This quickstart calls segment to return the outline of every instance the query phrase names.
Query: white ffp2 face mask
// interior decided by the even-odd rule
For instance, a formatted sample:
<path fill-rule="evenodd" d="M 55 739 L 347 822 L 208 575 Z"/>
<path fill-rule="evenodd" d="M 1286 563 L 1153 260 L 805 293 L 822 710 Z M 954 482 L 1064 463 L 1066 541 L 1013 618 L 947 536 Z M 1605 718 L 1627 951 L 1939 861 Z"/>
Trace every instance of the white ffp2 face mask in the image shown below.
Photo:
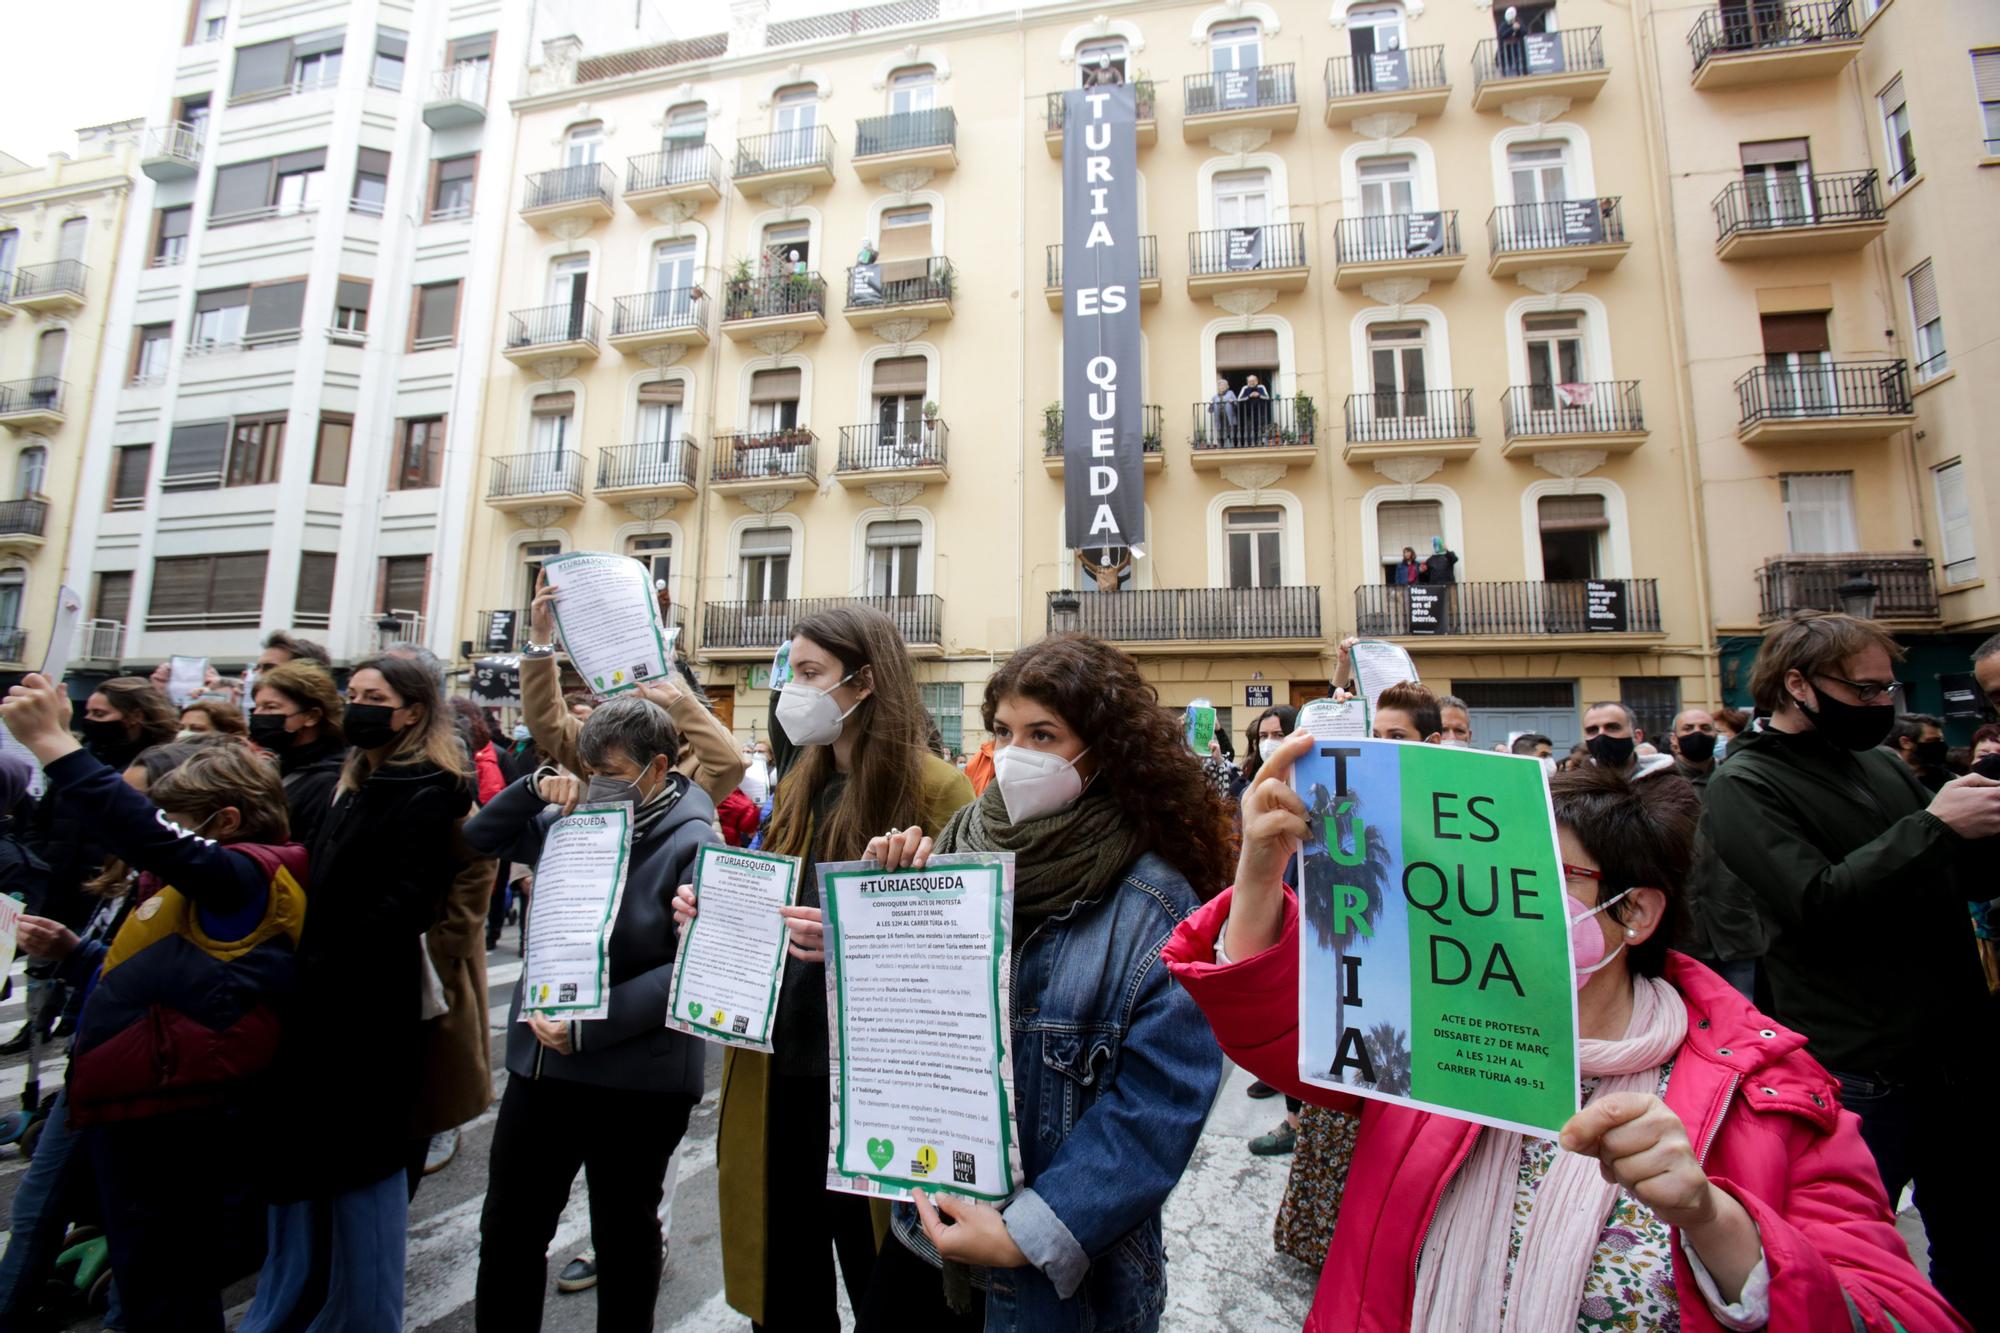
<path fill-rule="evenodd" d="M 1017 743 L 996 750 L 994 757 L 994 780 L 999 786 L 1010 824 L 1016 825 L 1059 812 L 1075 802 L 1083 791 L 1083 782 L 1075 767 L 1075 762 L 1050 753 L 1027 749 Z"/>
<path fill-rule="evenodd" d="M 843 713 L 828 691 L 804 684 L 794 679 L 784 686 L 776 706 L 776 718 L 793 744 L 801 746 L 830 744 L 840 736 L 843 723 L 861 701 Z M 835 684 L 834 689 L 852 679 L 853 672 Z"/>
<path fill-rule="evenodd" d="M 1274 754 L 1282 743 L 1280 739 L 1267 737 L 1259 740 L 1258 745 L 1258 754 L 1261 763 L 1268 763 Z"/>

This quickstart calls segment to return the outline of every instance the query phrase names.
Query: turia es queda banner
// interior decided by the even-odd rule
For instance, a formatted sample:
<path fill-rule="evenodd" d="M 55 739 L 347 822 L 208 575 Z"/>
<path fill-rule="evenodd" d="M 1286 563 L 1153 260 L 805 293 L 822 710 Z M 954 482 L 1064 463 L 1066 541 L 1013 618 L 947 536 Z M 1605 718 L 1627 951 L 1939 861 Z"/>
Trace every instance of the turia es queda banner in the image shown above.
<path fill-rule="evenodd" d="M 1579 1085 L 1567 899 L 1543 768 L 1534 758 L 1423 744 L 1355 739 L 1322 741 L 1294 768 L 1294 785 L 1308 808 L 1308 838 L 1300 854 L 1300 1076 L 1308 1083 L 1531 1134 L 1553 1137 L 1578 1109 Z"/>
<path fill-rule="evenodd" d="M 1136 154 L 1136 92 L 1129 84 L 1073 90 L 1065 94 L 1063 177 L 1063 263 L 1064 295 L 1063 448 L 1065 487 L 1065 545 L 1070 549 L 1135 547 L 1143 542 L 1143 419 L 1140 382 L 1139 251 Z"/>

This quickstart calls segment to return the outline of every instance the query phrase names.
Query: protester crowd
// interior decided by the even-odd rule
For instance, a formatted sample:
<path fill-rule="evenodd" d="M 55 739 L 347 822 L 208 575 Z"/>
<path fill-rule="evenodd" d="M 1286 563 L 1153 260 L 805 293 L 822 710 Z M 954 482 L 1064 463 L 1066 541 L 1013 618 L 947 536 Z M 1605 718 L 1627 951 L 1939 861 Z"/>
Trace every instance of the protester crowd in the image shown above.
<path fill-rule="evenodd" d="M 557 1223 L 580 1171 L 590 1194 L 591 1247 L 556 1255 L 558 1290 L 596 1289 L 600 1330 L 650 1329 L 663 1278 L 682 1138 L 705 1089 L 704 1044 L 665 1023 L 678 944 L 703 908 L 693 869 L 704 845 L 751 847 L 800 860 L 770 1053 L 730 1048 L 723 1058 L 716 1165 L 726 1300 L 759 1330 L 836 1329 L 841 1287 L 861 1331 L 1158 1328 L 1171 1279 L 1161 1209 L 1187 1168 L 1232 1059 L 1287 1115 L 1247 1151 L 1291 1160 L 1274 1246 L 1321 1269 L 1307 1330 L 2000 1330 L 2000 1304 L 1979 1270 L 2000 1230 L 1965 1145 L 1995 1080 L 1968 1046 L 2000 992 L 1985 849 L 2000 832 L 2000 726 L 1953 752 L 1938 718 L 1898 711 L 1897 643 L 1869 621 L 1805 612 L 1770 626 L 1749 683 L 1755 711 L 1684 709 L 1655 737 L 1623 701 L 1591 703 L 1568 755 L 1545 734 L 1481 735 L 1465 701 L 1405 679 L 1368 702 L 1376 739 L 1530 755 L 1547 771 L 1575 958 L 1582 1110 L 1551 1140 L 1327 1088 L 1300 1075 L 1300 891 L 1290 866 L 1325 814 L 1291 786 L 1311 743 L 1293 706 L 1267 707 L 1199 755 L 1130 656 L 1082 634 L 1051 635 L 1000 662 L 979 705 L 987 743 L 959 755 L 937 736 L 894 621 L 863 607 L 822 610 L 793 627 L 766 732 L 744 745 L 714 714 L 689 662 L 614 698 L 564 690 L 551 586 L 530 609 L 517 724 L 452 692 L 443 662 L 400 644 L 336 677 L 324 648 L 280 631 L 240 680 L 209 673 L 197 698 L 169 702 L 170 671 L 103 681 L 76 705 L 61 685 L 30 674 L 0 701 L 0 892 L 20 898 L 28 1019 L 6 1048 L 69 1059 L 59 1087 L 9 1132 L 34 1152 L 16 1189 L 0 1277 L 0 1332 L 60 1324 L 48 1279 L 67 1244 L 100 1231 L 109 1246 L 108 1328 L 221 1330 L 225 1287 L 256 1276 L 242 1330 L 399 1330 L 410 1200 L 494 1099 L 485 955 L 527 924 L 554 823 L 584 801 L 630 803 L 633 839 L 609 943 L 605 1016 L 559 1022 L 511 998 L 476 1260 L 479 1329 L 540 1328 Z M 1013 854 L 1012 1076 L 1025 1186 L 999 1207 L 943 1193 L 893 1205 L 823 1188 L 831 1116 L 825 930 L 814 866 L 868 858 L 894 870 L 957 851 Z M 1908 1186 L 1929 1240 L 1929 1274 L 1913 1263 L 1893 1222 Z M 1986 698 L 2000 706 L 2000 636 L 1971 663 Z M 366 1101 L 324 1095 L 326 1069 L 358 1071 Z"/>

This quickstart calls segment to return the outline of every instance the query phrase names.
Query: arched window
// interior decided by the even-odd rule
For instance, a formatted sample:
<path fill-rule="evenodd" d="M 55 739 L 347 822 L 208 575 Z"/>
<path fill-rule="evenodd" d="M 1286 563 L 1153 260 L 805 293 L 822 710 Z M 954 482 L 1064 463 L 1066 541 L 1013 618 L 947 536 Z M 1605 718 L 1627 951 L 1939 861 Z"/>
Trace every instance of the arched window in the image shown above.
<path fill-rule="evenodd" d="M 565 136 L 565 163 L 570 167 L 594 165 L 602 161 L 605 144 L 605 131 L 602 122 L 593 121 L 571 126 Z"/>
<path fill-rule="evenodd" d="M 662 587 L 672 588 L 673 536 L 669 533 L 648 533 L 627 538 L 626 553 L 646 566 L 656 591 Z"/>
<path fill-rule="evenodd" d="M 867 551 L 868 595 L 878 597 L 906 597 L 916 595 L 918 586 L 918 568 L 922 545 L 922 525 L 920 520 L 899 518 L 868 522 L 864 538 Z"/>
<path fill-rule="evenodd" d="M 1284 536 L 1284 510 L 1279 507 L 1237 507 L 1229 507 L 1224 514 L 1228 586 L 1232 588 L 1270 588 L 1286 585 L 1283 556 Z"/>
<path fill-rule="evenodd" d="M 1399 583 L 1398 570 L 1403 564 L 1403 553 L 1408 549 L 1419 564 L 1431 553 L 1433 539 L 1445 539 L 1442 502 L 1436 500 L 1385 500 L 1377 504 L 1375 513 L 1379 547 L 1378 558 L 1383 583 Z"/>
<path fill-rule="evenodd" d="M 1426 394 L 1431 385 L 1429 370 L 1429 325 L 1419 322 L 1370 324 L 1369 331 L 1371 417 L 1378 422 L 1393 418 L 1423 418 L 1428 415 Z"/>
<path fill-rule="evenodd" d="M 40 445 L 32 445 L 22 449 L 18 457 L 16 490 L 17 498 L 24 499 L 36 498 L 44 494 L 47 462 L 47 449 Z"/>
<path fill-rule="evenodd" d="M 699 149 L 705 144 L 709 110 L 704 102 L 680 104 L 670 109 L 665 118 L 663 148 L 670 153 L 686 152 Z"/>
<path fill-rule="evenodd" d="M 35 362 L 35 380 L 40 381 L 54 381 L 60 379 L 63 371 L 67 345 L 67 330 L 59 328 L 42 331 L 37 343 Z M 30 391 L 37 394 L 54 393 L 53 384 L 37 383 Z"/>
<path fill-rule="evenodd" d="M 930 111 L 935 107 L 936 73 L 934 66 L 924 65 L 904 68 L 894 71 L 888 80 L 889 112 L 895 114 Z"/>
<path fill-rule="evenodd" d="M 789 575 L 794 535 L 789 527 L 773 526 L 746 529 L 739 536 L 738 545 L 741 600 L 751 604 L 782 602 L 789 598 Z"/>
<path fill-rule="evenodd" d="M 1560 406 L 1576 405 L 1563 400 L 1568 392 L 1563 386 L 1587 383 L 1593 376 L 1586 357 L 1585 315 L 1579 311 L 1556 311 L 1524 315 L 1521 332 L 1525 343 L 1529 373 L 1530 405 L 1535 411 L 1548 411 Z"/>
<path fill-rule="evenodd" d="M 1597 578 L 1605 572 L 1607 564 L 1604 548 L 1610 526 L 1603 494 L 1580 493 L 1571 495 L 1545 495 L 1538 499 L 1537 513 L 1544 581 L 1567 581 Z"/>
<path fill-rule="evenodd" d="M 880 358 L 873 363 L 871 389 L 876 425 L 876 449 L 885 456 L 868 460 L 867 467 L 888 467 L 900 465 L 899 454 L 906 450 L 913 462 L 921 449 L 924 434 L 923 407 L 928 384 L 928 362 L 924 355 Z"/>
<path fill-rule="evenodd" d="M 1210 30 L 1209 39 L 1212 72 L 1252 70 L 1261 65 L 1261 27 L 1255 20 L 1220 23 Z"/>
<path fill-rule="evenodd" d="M 817 86 L 806 84 L 780 90 L 773 101 L 773 132 L 765 160 L 769 170 L 814 162 L 819 155 L 817 114 L 819 99 Z"/>

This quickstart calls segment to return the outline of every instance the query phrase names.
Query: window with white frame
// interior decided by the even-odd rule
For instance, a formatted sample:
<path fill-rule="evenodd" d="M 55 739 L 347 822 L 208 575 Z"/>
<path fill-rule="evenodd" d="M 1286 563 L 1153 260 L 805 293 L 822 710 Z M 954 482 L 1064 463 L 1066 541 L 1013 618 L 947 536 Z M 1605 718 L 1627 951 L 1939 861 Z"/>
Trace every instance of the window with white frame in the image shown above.
<path fill-rule="evenodd" d="M 1917 166 L 1903 81 L 1899 74 L 1880 94 L 1878 100 L 1884 129 L 1890 174 L 1889 182 L 1892 187 L 1904 186 L 1915 177 Z"/>
<path fill-rule="evenodd" d="M 1230 507 L 1224 512 L 1224 536 L 1227 546 L 1227 566 L 1228 586 L 1232 588 L 1270 588 L 1284 585 L 1282 553 L 1284 509 L 1277 507 Z"/>
<path fill-rule="evenodd" d="M 666 118 L 663 137 L 663 147 L 667 152 L 676 153 L 698 150 L 705 144 L 708 119 L 708 109 L 705 103 L 696 102 L 679 105 L 670 109 Z"/>
<path fill-rule="evenodd" d="M 572 391 L 537 395 L 531 407 L 532 424 L 531 433 L 532 452 L 550 465 L 570 448 L 574 431 L 575 395 Z"/>
<path fill-rule="evenodd" d="M 767 275 L 802 273 L 811 270 L 811 223 L 801 220 L 766 225 L 762 237 L 762 252 Z"/>
<path fill-rule="evenodd" d="M 36 444 L 22 449 L 17 459 L 16 497 L 20 499 L 31 499 L 41 496 L 45 491 L 48 453 L 46 447 Z"/>
<path fill-rule="evenodd" d="M 1553 410 L 1563 396 L 1559 386 L 1585 382 L 1588 374 L 1584 356 L 1584 315 L 1580 312 L 1554 312 L 1523 316 L 1523 331 L 1529 374 L 1530 402 L 1535 410 Z"/>
<path fill-rule="evenodd" d="M 682 417 L 684 405 L 684 384 L 678 380 L 662 380 L 640 384 L 638 391 L 636 422 L 637 442 L 643 445 L 658 447 L 639 451 L 649 459 L 664 459 L 670 457 L 669 448 L 682 431 Z"/>
<path fill-rule="evenodd" d="M 799 424 L 802 371 L 797 367 L 753 371 L 749 399 L 751 432 L 759 435 L 791 430 Z"/>
<path fill-rule="evenodd" d="M 652 255 L 652 275 L 650 320 L 656 326 L 683 323 L 691 313 L 696 269 L 696 242 L 692 237 L 656 242 Z"/>
<path fill-rule="evenodd" d="M 1443 504 L 1437 500 L 1384 500 L 1376 505 L 1378 559 L 1384 584 L 1398 582 L 1396 571 L 1403 562 L 1403 553 L 1408 549 L 1419 564 L 1431 553 L 1433 539 L 1443 539 Z"/>
<path fill-rule="evenodd" d="M 936 106 L 936 73 L 934 68 L 926 65 L 898 70 L 891 74 L 889 81 L 889 112 L 893 114 L 930 111 Z"/>
<path fill-rule="evenodd" d="M 962 753 L 964 722 L 963 684 L 943 682 L 920 684 L 920 698 L 923 706 L 937 727 L 941 738 L 950 753 Z"/>
<path fill-rule="evenodd" d="M 780 90 L 773 104 L 773 132 L 766 158 L 767 166 L 774 168 L 803 164 L 816 160 L 818 153 L 817 114 L 819 99 L 817 88 L 811 84 Z"/>
<path fill-rule="evenodd" d="M 1985 156 L 2000 156 L 2000 48 L 1990 48 L 1971 52 L 1976 98 L 1980 104 L 1983 126 Z"/>
<path fill-rule="evenodd" d="M 561 553 L 561 543 L 553 541 L 526 543 L 521 549 L 524 577 L 524 596 L 521 606 L 530 606 L 535 596 L 537 582 L 543 566 L 548 559 Z"/>
<path fill-rule="evenodd" d="M 625 553 L 643 564 L 656 591 L 663 586 L 671 587 L 673 551 L 673 536 L 669 533 L 639 535 L 628 538 Z"/>
<path fill-rule="evenodd" d="M 550 263 L 549 304 L 579 306 L 587 297 L 591 260 L 587 254 L 559 257 Z"/>
<path fill-rule="evenodd" d="M 198 0 L 192 42 L 197 43 L 215 42 L 222 39 L 228 11 L 228 0 Z"/>
<path fill-rule="evenodd" d="M 1261 63 L 1261 28 L 1256 21 L 1219 24 L 1210 30 L 1209 41 L 1212 71 L 1217 72 L 1249 70 L 1257 68 Z"/>
<path fill-rule="evenodd" d="M 0 573 L 0 652 L 17 660 L 21 659 L 24 647 L 17 641 L 24 594 L 26 574 L 22 569 L 10 569 Z"/>
<path fill-rule="evenodd" d="M 1118 82 L 1124 82 L 1128 75 L 1128 46 L 1124 38 L 1106 38 L 1080 44 L 1077 50 L 1075 62 L 1080 86 L 1090 86 L 1091 71 L 1105 65 L 1116 72 Z"/>
<path fill-rule="evenodd" d="M 1428 368 L 1427 363 L 1428 325 L 1422 322 L 1370 325 L 1368 331 L 1372 398 L 1371 414 L 1374 418 L 1427 417 Z"/>
<path fill-rule="evenodd" d="M 603 124 L 599 122 L 589 122 L 570 127 L 565 136 L 565 166 L 572 167 L 595 165 L 602 161 L 606 138 Z"/>
<path fill-rule="evenodd" d="M 922 545 L 922 523 L 915 519 L 876 520 L 867 524 L 864 536 L 867 562 L 868 594 L 877 597 L 906 597 L 916 595 L 918 587 L 918 567 Z"/>
<path fill-rule="evenodd" d="M 1212 192 L 1214 211 L 1215 228 L 1260 227 L 1270 223 L 1272 208 L 1272 175 L 1266 168 L 1245 171 L 1219 172 L 1213 177 Z"/>
<path fill-rule="evenodd" d="M 1784 473 L 1779 478 L 1787 532 L 1787 551 L 1793 554 L 1832 554 L 1856 551 L 1858 544 L 1853 497 L 1853 477 L 1851 472 Z"/>
<path fill-rule="evenodd" d="M 1962 461 L 1952 461 L 1932 469 L 1944 576 L 1947 584 L 1956 585 L 1977 580 L 1979 573 L 1972 528 L 1971 511 Z"/>
<path fill-rule="evenodd" d="M 1928 258 L 1905 275 L 1911 309 L 1916 355 L 1915 374 L 1920 383 L 1944 374 L 1949 364 L 1932 262 Z"/>
<path fill-rule="evenodd" d="M 400 91 L 404 79 L 407 50 L 407 32 L 378 27 L 373 66 L 370 73 L 370 86 L 390 91 Z"/>
<path fill-rule="evenodd" d="M 1415 210 L 1417 177 L 1415 158 L 1408 154 L 1360 159 L 1356 167 L 1362 214 L 1369 216 L 1384 216 L 1410 213 Z"/>
<path fill-rule="evenodd" d="M 754 604 L 786 601 L 789 597 L 789 573 L 792 551 L 792 531 L 787 527 L 749 528 L 741 533 L 738 545 L 741 601 Z"/>
<path fill-rule="evenodd" d="M 344 31 L 336 29 L 328 32 L 294 40 L 291 49 L 291 86 L 294 93 L 332 87 L 337 84 L 342 64 Z"/>
<path fill-rule="evenodd" d="M 1514 202 L 1519 205 L 1556 203 L 1569 198 L 1570 162 L 1570 144 L 1565 140 L 1510 145 L 1508 151 L 1509 170 Z"/>
<path fill-rule="evenodd" d="M 862 466 L 875 467 L 894 466 L 900 461 L 899 454 L 908 450 L 908 461 L 914 462 L 922 441 L 923 406 L 928 383 L 928 362 L 926 356 L 882 357 L 873 363 L 871 385 L 877 430 L 875 448 L 880 456 L 864 461 Z"/>

